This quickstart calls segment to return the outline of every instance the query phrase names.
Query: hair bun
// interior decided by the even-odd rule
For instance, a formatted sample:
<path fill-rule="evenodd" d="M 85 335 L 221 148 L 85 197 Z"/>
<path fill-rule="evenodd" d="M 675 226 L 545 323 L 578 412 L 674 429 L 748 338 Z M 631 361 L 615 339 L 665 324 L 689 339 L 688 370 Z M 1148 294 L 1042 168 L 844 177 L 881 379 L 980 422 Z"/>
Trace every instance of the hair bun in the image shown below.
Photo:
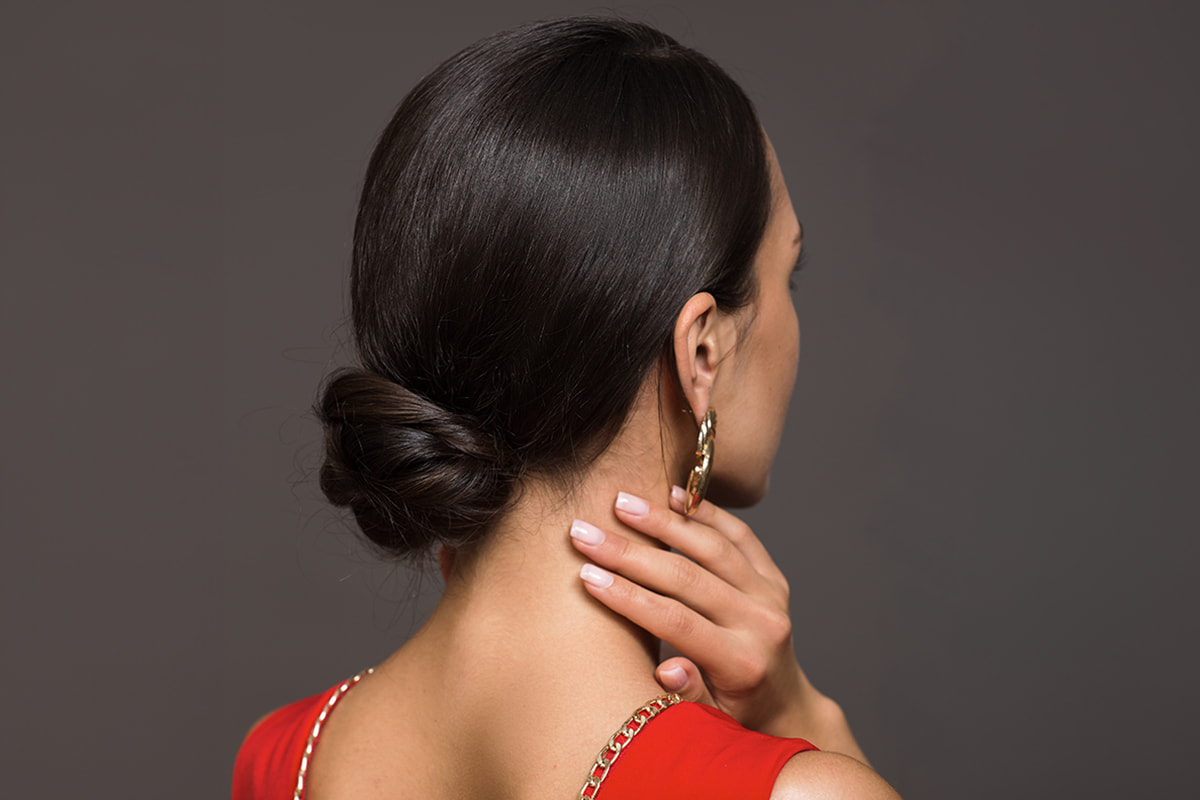
<path fill-rule="evenodd" d="M 384 377 L 358 369 L 343 369 L 329 376 L 316 412 L 325 429 L 325 461 L 320 473 L 320 487 L 333 505 L 351 508 L 364 534 L 378 547 L 389 554 L 404 557 L 421 556 L 437 543 L 463 545 L 484 532 L 497 514 L 507 506 L 515 476 L 503 469 L 501 454 L 494 438 L 481 432 L 472 421 L 439 406 Z"/>

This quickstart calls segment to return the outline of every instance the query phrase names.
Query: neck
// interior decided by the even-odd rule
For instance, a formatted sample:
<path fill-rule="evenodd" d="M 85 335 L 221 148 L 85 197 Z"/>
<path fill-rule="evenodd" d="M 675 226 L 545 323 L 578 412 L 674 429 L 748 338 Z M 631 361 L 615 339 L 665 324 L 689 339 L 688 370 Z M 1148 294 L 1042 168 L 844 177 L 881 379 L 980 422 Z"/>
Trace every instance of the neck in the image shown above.
<path fill-rule="evenodd" d="M 517 503 L 477 547 L 442 560 L 447 589 L 426 624 L 377 671 L 376 686 L 394 687 L 401 701 L 394 718 L 407 721 L 421 707 L 446 739 L 447 751 L 471 753 L 470 774 L 488 774 L 504 786 L 535 785 L 546 778 L 543 762 L 528 759 L 528 752 L 561 754 L 563 764 L 583 770 L 594 757 L 598 746 L 638 707 L 663 692 L 654 677 L 660 643 L 652 636 L 602 605 L 585 590 L 579 572 L 585 560 L 571 544 L 569 530 L 575 518 L 639 542 L 653 541 L 618 522 L 613 509 L 620 490 L 666 505 L 671 487 L 687 470 L 694 447 L 694 423 L 659 413 L 657 392 L 647 391 L 620 434 L 573 491 L 565 492 L 545 483 L 526 483 Z M 522 736 L 509 736 L 515 724 Z"/>
<path fill-rule="evenodd" d="M 659 641 L 598 602 L 586 592 L 578 573 L 586 560 L 573 548 L 568 531 L 575 518 L 640 541 L 650 541 L 618 521 L 612 510 L 618 491 L 624 490 L 665 504 L 670 482 L 630 478 L 589 481 L 587 490 L 565 498 L 535 486 L 528 489 L 519 507 L 511 513 L 476 551 L 455 557 L 443 597 L 421 634 L 435 634 L 456 653 L 456 659 L 485 659 L 492 677 L 503 680 L 502 672 L 511 671 L 514 683 L 545 682 L 546 687 L 556 686 L 565 675 L 577 682 L 603 662 L 605 680 L 636 676 L 651 680 L 658 660 Z"/>
<path fill-rule="evenodd" d="M 653 676 L 659 657 L 659 640 L 599 603 L 584 588 L 578 572 L 586 561 L 571 544 L 569 529 L 577 518 L 640 542 L 653 541 L 617 521 L 613 505 L 620 490 L 666 505 L 671 484 L 680 479 L 667 476 L 657 435 L 637 437 L 639 453 L 624 447 L 613 447 L 574 492 L 565 493 L 537 483 L 526 486 L 519 503 L 476 550 L 456 555 L 448 571 L 445 592 L 432 616 L 400 653 L 407 651 L 433 665 L 443 685 L 462 684 L 478 688 L 491 698 L 502 697 L 509 703 L 545 702 L 547 692 L 629 711 L 661 692 Z"/>

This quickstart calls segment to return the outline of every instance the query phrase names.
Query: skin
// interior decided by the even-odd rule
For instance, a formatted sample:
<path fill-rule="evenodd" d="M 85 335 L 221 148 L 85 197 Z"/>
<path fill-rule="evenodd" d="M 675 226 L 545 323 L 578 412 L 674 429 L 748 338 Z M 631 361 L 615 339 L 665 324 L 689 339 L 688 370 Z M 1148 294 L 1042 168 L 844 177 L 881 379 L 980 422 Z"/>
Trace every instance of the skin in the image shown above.
<path fill-rule="evenodd" d="M 786 579 L 750 527 L 706 499 L 691 517 L 683 516 L 685 490 L 674 485 L 667 505 L 618 497 L 616 513 L 625 525 L 655 539 L 651 543 L 578 521 L 572 531 L 575 546 L 604 572 L 586 566 L 581 574 L 590 593 L 609 608 L 650 631 L 683 654 L 660 664 L 655 676 L 664 689 L 722 709 L 749 728 L 777 736 L 807 738 L 823 750 L 794 757 L 779 776 L 773 798 L 826 797 L 899 797 L 868 765 L 839 705 L 813 688 L 795 658 L 788 610 L 789 588 Z M 718 417 L 718 447 L 710 492 L 735 505 L 753 504 L 765 493 L 796 374 L 800 339 L 798 321 L 789 291 L 790 277 L 803 237 L 772 147 L 770 155 L 775 206 L 755 263 L 759 292 L 750 315 L 731 328 L 705 324 L 704 315 L 715 313 L 709 296 L 693 296 L 676 323 L 675 346 L 676 363 L 691 365 L 680 372 L 679 385 L 699 424 L 708 405 L 737 411 Z M 674 434 L 685 441 L 697 428 L 676 425 Z"/>
<path fill-rule="evenodd" d="M 679 372 L 652 370 L 622 431 L 573 493 L 530 483 L 517 506 L 480 547 L 468 553 L 439 554 L 447 589 L 425 625 L 343 698 L 327 720 L 308 777 L 308 800 L 352 798 L 575 797 L 600 747 L 636 707 L 661 694 L 675 666 L 681 667 L 688 698 L 705 699 L 770 732 L 810 738 L 838 752 L 802 753 L 788 762 L 775 785 L 774 798 L 895 798 L 894 792 L 866 765 L 836 706 L 810 687 L 791 653 L 786 582 L 750 529 L 709 501 L 689 520 L 670 509 L 671 489 L 690 468 L 698 422 L 710 405 L 718 410 L 718 442 L 711 496 L 725 502 L 754 502 L 765 492 L 795 375 L 800 333 L 787 282 L 800 245 L 800 230 L 772 150 L 774 209 L 755 264 L 760 292 L 752 308 L 728 315 L 705 292 L 690 298 L 677 319 L 673 341 Z M 582 520 L 603 534 L 603 541 L 591 546 L 569 533 Z M 669 640 L 685 657 L 664 663 L 656 679 L 660 639 Z M 606 587 L 580 580 L 584 565 L 613 578 Z M 646 513 L 625 499 L 622 491 L 645 500 Z"/>

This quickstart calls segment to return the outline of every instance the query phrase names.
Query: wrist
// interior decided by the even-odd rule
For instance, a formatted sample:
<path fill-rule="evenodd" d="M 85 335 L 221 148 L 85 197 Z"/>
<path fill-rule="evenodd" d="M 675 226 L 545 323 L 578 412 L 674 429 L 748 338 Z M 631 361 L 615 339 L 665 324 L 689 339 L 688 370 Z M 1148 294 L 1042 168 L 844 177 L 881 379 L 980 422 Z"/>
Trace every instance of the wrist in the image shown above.
<path fill-rule="evenodd" d="M 815 689 L 797 664 L 795 690 L 787 695 L 791 700 L 782 704 L 777 714 L 758 730 L 767 734 L 787 738 L 804 738 L 823 750 L 835 752 L 850 756 L 864 763 L 868 763 L 851 730 L 845 713 L 839 702 Z"/>
<path fill-rule="evenodd" d="M 867 759 L 852 732 L 845 712 L 840 704 L 833 699 L 814 691 L 817 697 L 808 708 L 808 716 L 797 723 L 805 733 L 799 733 L 799 738 L 804 738 L 823 750 L 847 755 L 869 766 Z"/>
<path fill-rule="evenodd" d="M 793 672 L 775 685 L 779 687 L 771 714 L 762 720 L 754 729 L 770 735 L 789 738 L 808 738 L 813 730 L 825 727 L 827 718 L 837 715 L 827 705 L 835 703 L 816 689 L 809 681 L 797 663 Z"/>

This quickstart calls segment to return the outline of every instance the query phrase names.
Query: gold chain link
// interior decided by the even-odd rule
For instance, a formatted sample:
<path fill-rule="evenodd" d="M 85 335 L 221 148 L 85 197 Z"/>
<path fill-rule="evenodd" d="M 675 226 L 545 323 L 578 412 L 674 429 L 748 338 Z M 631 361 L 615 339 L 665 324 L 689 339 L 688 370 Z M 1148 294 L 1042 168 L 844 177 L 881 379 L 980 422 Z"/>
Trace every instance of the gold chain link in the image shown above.
<path fill-rule="evenodd" d="M 345 693 L 367 675 L 373 673 L 374 668 L 369 668 L 354 676 L 338 686 L 324 706 L 307 738 L 298 773 L 296 786 L 294 790 L 293 800 L 303 800 L 304 796 L 306 778 L 314 747 L 319 737 L 321 728 L 334 706 Z"/>
<path fill-rule="evenodd" d="M 613 734 L 599 754 L 579 795 L 580 800 L 594 800 L 599 789 L 619 755 L 646 723 L 667 708 L 681 701 L 680 695 L 672 693 L 655 699 L 635 711 L 617 732 Z M 325 704 L 308 736 L 302 756 L 293 797 L 294 800 L 303 800 L 308 767 L 322 727 L 338 700 L 364 677 L 375 670 L 370 668 L 361 672 L 339 685 Z"/>
<path fill-rule="evenodd" d="M 667 708 L 681 701 L 680 695 L 672 693 L 655 699 L 635 711 L 619 730 L 611 736 L 608 742 L 600 752 L 579 795 L 579 800 L 594 800 L 611 767 L 623 750 L 646 723 Z"/>

